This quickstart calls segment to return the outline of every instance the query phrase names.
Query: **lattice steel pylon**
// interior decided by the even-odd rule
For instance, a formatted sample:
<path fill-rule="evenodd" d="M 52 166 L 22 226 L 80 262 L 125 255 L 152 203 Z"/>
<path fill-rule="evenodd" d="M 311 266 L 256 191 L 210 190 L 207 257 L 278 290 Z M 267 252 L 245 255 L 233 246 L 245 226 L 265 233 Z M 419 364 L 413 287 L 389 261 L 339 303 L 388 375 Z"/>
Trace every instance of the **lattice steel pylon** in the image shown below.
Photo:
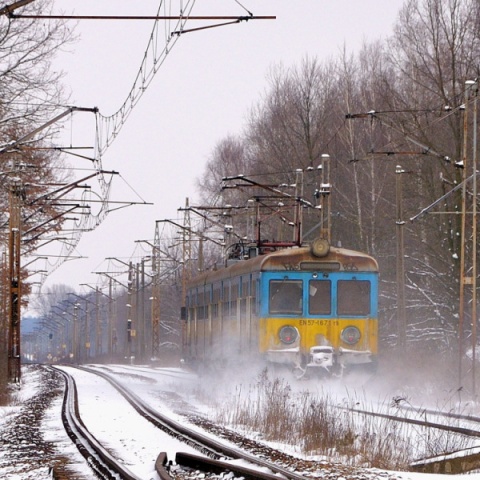
<path fill-rule="evenodd" d="M 21 283 L 20 260 L 21 232 L 21 212 L 22 200 L 24 196 L 24 188 L 22 184 L 19 180 L 13 180 L 10 188 L 9 197 L 9 206 L 10 213 L 9 226 L 9 252 L 8 256 L 9 272 L 8 327 L 9 331 L 8 336 L 8 372 L 9 380 L 15 382 L 19 382 L 21 377 L 20 325 L 21 313 Z"/>

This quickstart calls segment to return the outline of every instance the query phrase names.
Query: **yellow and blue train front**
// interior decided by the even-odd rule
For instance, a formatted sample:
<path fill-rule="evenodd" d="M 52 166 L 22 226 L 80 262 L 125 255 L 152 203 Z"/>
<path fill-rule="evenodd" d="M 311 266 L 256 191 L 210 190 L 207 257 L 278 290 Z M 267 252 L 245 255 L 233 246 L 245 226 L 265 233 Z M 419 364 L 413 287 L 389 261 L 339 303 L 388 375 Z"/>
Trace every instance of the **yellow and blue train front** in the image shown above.
<path fill-rule="evenodd" d="M 270 271 L 261 273 L 259 281 L 260 298 L 259 305 L 259 345 L 261 353 L 271 362 L 304 367 L 322 367 L 328 369 L 336 365 L 368 364 L 374 362 L 377 354 L 378 336 L 377 304 L 378 292 L 378 272 L 340 271 L 331 272 L 309 271 Z"/>

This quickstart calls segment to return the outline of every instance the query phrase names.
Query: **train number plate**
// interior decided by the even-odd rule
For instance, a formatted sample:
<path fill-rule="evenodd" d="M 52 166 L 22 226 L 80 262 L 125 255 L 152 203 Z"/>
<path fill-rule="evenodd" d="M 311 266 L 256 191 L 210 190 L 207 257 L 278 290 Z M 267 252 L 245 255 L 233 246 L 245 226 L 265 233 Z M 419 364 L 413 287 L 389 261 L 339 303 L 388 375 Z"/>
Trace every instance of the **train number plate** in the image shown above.
<path fill-rule="evenodd" d="M 302 326 L 337 326 L 339 325 L 339 321 L 337 320 L 323 319 L 303 319 L 299 321 L 299 325 Z"/>

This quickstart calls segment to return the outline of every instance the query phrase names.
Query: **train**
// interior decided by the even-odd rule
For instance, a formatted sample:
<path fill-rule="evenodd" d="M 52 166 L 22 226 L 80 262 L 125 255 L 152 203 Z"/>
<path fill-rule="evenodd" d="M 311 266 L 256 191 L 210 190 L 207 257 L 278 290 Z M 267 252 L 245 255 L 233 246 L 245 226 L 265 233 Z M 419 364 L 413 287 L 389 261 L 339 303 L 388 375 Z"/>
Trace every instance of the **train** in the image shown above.
<path fill-rule="evenodd" d="M 275 366 L 288 367 L 298 378 L 312 372 L 341 375 L 348 369 L 360 366 L 375 370 L 378 356 L 378 290 L 379 274 L 377 261 L 365 253 L 333 246 L 325 239 L 317 238 L 309 244 L 281 249 L 239 249 L 241 254 L 227 260 L 223 267 L 200 273 L 189 281 L 185 289 L 184 326 L 184 360 L 192 365 L 221 365 L 253 362 L 257 358 Z"/>

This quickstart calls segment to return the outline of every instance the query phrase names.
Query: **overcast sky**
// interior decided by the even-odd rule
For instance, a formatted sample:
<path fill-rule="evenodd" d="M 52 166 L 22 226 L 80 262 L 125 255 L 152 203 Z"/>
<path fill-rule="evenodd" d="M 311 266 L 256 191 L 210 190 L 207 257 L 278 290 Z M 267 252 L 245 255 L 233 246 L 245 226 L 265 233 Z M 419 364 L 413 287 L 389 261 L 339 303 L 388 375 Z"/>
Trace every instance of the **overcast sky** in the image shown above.
<path fill-rule="evenodd" d="M 273 65 L 281 63 L 286 67 L 299 64 L 307 55 L 322 60 L 337 56 L 344 47 L 354 52 L 363 42 L 387 37 L 404 0 L 242 0 L 241 4 L 257 16 L 276 16 L 276 20 L 257 20 L 185 34 L 180 37 L 112 145 L 103 155 L 103 169 L 119 171 L 122 177 L 115 178 L 111 199 L 118 201 L 145 201 L 154 205 L 129 207 L 111 213 L 95 231 L 84 234 L 74 254 L 88 258 L 69 261 L 50 275 L 44 286 L 66 283 L 78 291 L 80 283 L 96 284 L 100 277 L 92 272 L 106 269 L 105 257 L 118 257 L 127 261 L 135 250 L 136 240 L 153 239 L 156 220 L 177 218 L 177 209 L 184 206 L 187 196 L 194 205 L 197 194 L 194 185 L 216 143 L 228 135 L 241 133 L 250 108 L 258 102 L 267 87 L 267 74 Z M 83 107 L 98 107 L 105 116 L 114 113 L 124 101 L 132 85 L 145 51 L 152 26 L 152 21 L 81 20 L 77 22 L 76 31 L 80 39 L 57 57 L 55 67 L 65 72 L 64 82 L 71 95 L 71 105 Z M 159 1 L 145 0 L 133 2 L 122 0 L 56 0 L 55 9 L 82 15 L 155 15 Z M 92 144 L 93 115 L 77 114 L 65 125 L 64 134 L 75 145 Z M 196 0 L 192 15 L 244 15 L 245 11 L 235 0 Z M 83 160 L 68 159 L 75 168 L 87 167 Z M 204 24 L 191 20 L 186 28 L 193 28 Z M 178 0 L 173 2 L 172 14 L 178 14 Z"/>

